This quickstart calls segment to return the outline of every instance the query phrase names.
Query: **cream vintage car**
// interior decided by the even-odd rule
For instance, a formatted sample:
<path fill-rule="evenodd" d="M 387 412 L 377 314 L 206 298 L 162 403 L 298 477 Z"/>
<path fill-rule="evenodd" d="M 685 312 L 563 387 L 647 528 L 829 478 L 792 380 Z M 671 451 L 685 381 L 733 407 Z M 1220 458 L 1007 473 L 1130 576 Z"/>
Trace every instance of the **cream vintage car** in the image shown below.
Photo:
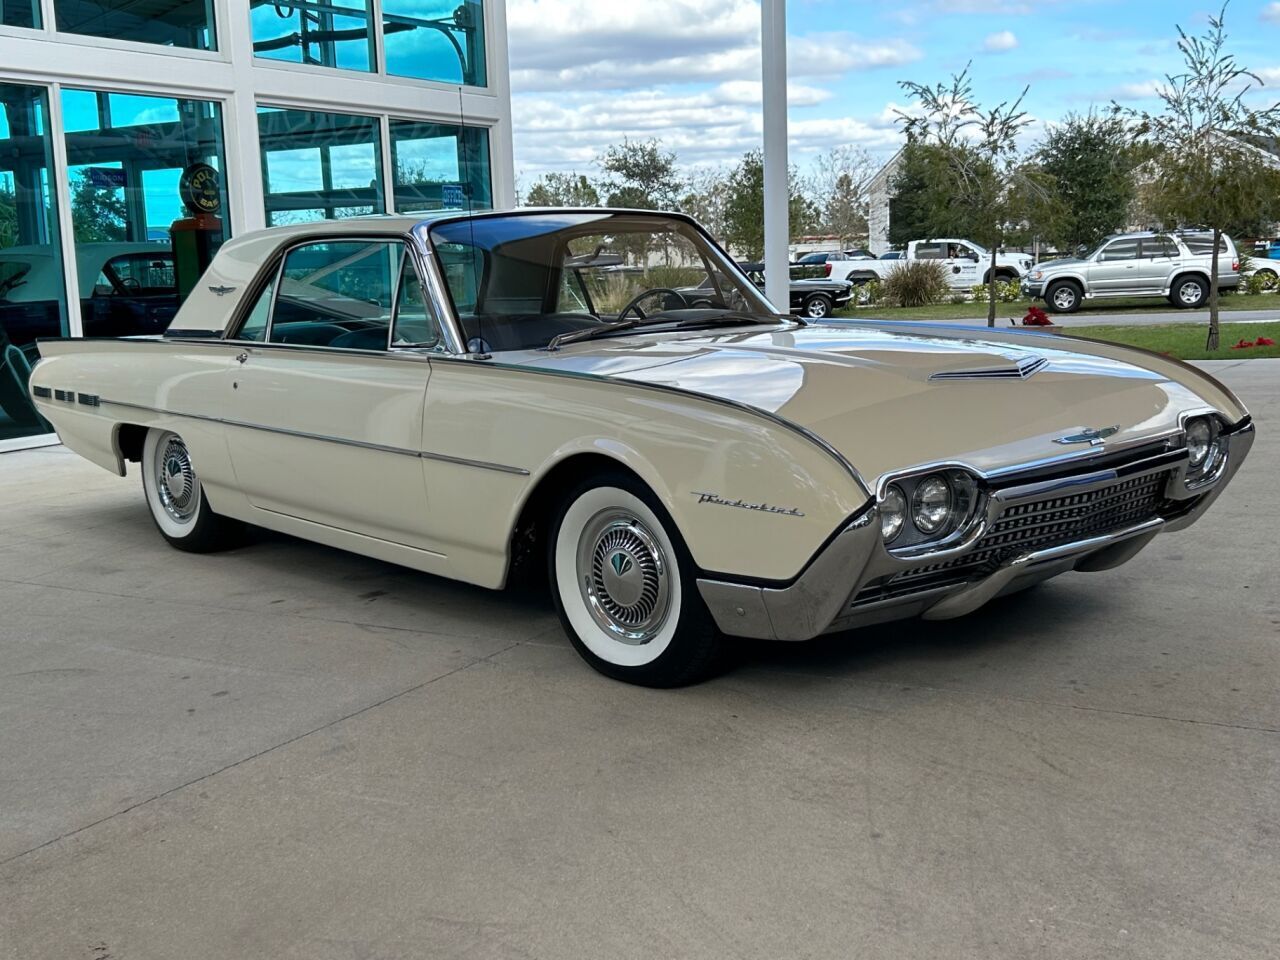
<path fill-rule="evenodd" d="M 542 566 L 570 640 L 591 666 L 612 677 L 648 685 L 680 685 L 708 675 L 735 636 L 792 640 L 903 617 L 951 618 L 1067 570 L 1099 571 L 1129 560 L 1159 532 L 1184 528 L 1202 516 L 1246 457 L 1254 435 L 1249 413 L 1227 389 L 1192 366 L 1115 345 L 1029 333 L 905 323 L 816 324 L 777 314 L 731 259 L 688 217 L 650 212 L 549 210 L 366 218 L 267 230 L 228 242 L 164 335 L 137 339 L 44 341 L 30 384 L 35 403 L 72 450 L 121 476 L 136 461 L 154 522 L 173 546 L 198 552 L 228 545 L 248 523 L 493 589 Z"/>

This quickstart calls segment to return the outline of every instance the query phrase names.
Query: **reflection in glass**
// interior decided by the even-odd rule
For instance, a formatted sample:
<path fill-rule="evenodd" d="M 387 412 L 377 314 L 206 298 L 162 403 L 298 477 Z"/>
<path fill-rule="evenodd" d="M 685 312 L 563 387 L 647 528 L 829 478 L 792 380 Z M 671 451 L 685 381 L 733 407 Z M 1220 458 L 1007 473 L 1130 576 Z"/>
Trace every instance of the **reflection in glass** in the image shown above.
<path fill-rule="evenodd" d="M 16 27 L 37 28 L 42 27 L 39 0 L 0 0 L 0 25 Z"/>
<path fill-rule="evenodd" d="M 120 336 L 161 333 L 168 327 L 185 293 L 190 291 L 227 234 L 225 185 L 216 173 L 225 168 L 219 105 L 205 101 L 64 89 L 63 96 L 78 292 L 85 336 Z M 203 193 L 183 195 L 182 177 L 205 169 L 209 168 Z"/>
<path fill-rule="evenodd" d="M 381 164 L 379 122 L 372 117 L 261 107 L 258 115 L 267 225 L 278 225 L 385 212 L 385 202 Z"/>
<path fill-rule="evenodd" d="M 476 86 L 486 86 L 483 8 L 478 0 L 382 0 L 382 10 L 387 72 L 392 75 Z"/>
<path fill-rule="evenodd" d="M 336 0 L 332 3 L 315 0 L 250 0 L 254 56 L 297 63 L 362 71 L 372 71 L 373 57 L 368 0 Z"/>
<path fill-rule="evenodd" d="M 106 38 L 204 50 L 216 49 L 212 0 L 162 0 L 141 4 L 133 0 L 55 0 L 57 29 L 61 31 Z"/>
<path fill-rule="evenodd" d="M 390 126 L 392 160 L 395 173 L 395 209 L 399 212 L 441 209 L 487 209 L 492 207 L 488 130 L 481 128 L 423 122 L 392 120 Z"/>
<path fill-rule="evenodd" d="M 65 336 L 68 332 L 63 268 L 57 218 L 51 190 L 52 145 L 48 127 L 48 105 L 43 88 L 0 83 L 0 441 L 47 432 L 51 428 L 38 416 L 27 392 L 30 368 L 38 358 L 35 338 Z"/>

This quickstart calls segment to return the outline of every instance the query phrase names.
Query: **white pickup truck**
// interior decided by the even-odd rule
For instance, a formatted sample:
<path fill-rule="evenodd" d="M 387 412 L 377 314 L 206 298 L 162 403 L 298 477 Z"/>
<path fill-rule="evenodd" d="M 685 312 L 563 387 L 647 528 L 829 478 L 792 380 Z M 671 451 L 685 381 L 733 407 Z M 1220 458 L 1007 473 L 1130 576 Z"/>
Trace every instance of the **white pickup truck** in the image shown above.
<path fill-rule="evenodd" d="M 903 257 L 894 259 L 843 261 L 830 262 L 832 279 L 847 279 L 856 284 L 874 279 L 882 279 L 904 262 L 914 260 L 941 260 L 951 286 L 958 289 L 967 289 L 979 283 L 987 283 L 991 265 L 991 252 L 970 240 L 950 239 L 930 239 L 910 242 Z M 1001 281 L 1017 281 L 1035 265 L 1030 255 L 1001 253 L 996 255 L 995 278 Z"/>

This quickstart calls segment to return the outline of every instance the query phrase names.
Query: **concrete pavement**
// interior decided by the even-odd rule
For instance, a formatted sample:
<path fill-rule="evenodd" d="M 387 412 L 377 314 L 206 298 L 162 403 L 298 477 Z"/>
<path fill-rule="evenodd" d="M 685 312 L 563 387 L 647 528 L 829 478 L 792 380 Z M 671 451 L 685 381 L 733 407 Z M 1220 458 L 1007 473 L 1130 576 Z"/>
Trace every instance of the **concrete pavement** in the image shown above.
<path fill-rule="evenodd" d="M 623 686 L 594 675 L 569 648 L 545 599 L 484 592 L 272 534 L 224 556 L 191 556 L 168 549 L 150 526 L 136 476 L 119 480 L 57 448 L 0 456 L 0 959 L 219 958 L 972 958 L 1263 958 L 1280 944 L 1280 696 L 1280 499 L 1280 360 L 1208 364 L 1250 403 L 1261 430 L 1251 459 L 1224 498 L 1191 531 L 1163 537 L 1121 570 L 1068 576 L 950 624 L 911 622 L 795 645 L 746 644 L 735 671 L 696 688 L 662 693 Z"/>

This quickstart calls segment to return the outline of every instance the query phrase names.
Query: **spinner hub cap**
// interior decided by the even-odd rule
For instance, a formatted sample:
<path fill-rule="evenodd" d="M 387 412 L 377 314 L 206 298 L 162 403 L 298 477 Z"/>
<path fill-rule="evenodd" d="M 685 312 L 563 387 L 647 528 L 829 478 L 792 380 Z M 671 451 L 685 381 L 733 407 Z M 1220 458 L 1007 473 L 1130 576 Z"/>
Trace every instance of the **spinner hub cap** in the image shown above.
<path fill-rule="evenodd" d="M 583 531 L 578 556 L 578 575 L 584 601 L 596 622 L 617 640 L 632 644 L 643 644 L 654 638 L 665 623 L 669 609 L 669 563 L 661 544 L 641 520 L 626 513 L 610 512 L 596 516 Z"/>
<path fill-rule="evenodd" d="M 168 516 L 178 522 L 188 522 L 194 515 L 197 507 L 196 488 L 196 478 L 187 449 L 178 437 L 169 437 L 156 461 L 157 492 L 163 508 Z"/>

